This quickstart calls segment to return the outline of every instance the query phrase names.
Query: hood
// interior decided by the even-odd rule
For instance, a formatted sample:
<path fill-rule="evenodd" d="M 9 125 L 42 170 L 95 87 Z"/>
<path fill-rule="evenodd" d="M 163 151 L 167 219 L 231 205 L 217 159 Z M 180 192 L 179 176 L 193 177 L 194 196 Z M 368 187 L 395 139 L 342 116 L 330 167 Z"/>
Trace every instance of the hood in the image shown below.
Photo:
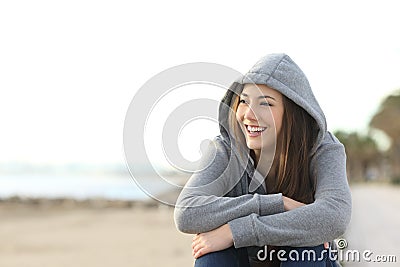
<path fill-rule="evenodd" d="M 312 152 L 314 152 L 325 136 L 327 129 L 325 116 L 316 99 L 312 91 L 308 80 L 303 72 L 293 60 L 287 54 L 270 54 L 261 59 L 244 75 L 234 82 L 225 95 L 221 102 L 219 110 L 219 115 L 220 131 L 223 137 L 231 139 L 232 135 L 229 130 L 229 114 L 231 111 L 233 96 L 241 93 L 244 84 L 248 83 L 261 84 L 265 85 L 278 91 L 290 99 L 295 103 L 301 107 L 313 117 L 317 123 L 319 128 L 319 132 L 315 146 Z"/>

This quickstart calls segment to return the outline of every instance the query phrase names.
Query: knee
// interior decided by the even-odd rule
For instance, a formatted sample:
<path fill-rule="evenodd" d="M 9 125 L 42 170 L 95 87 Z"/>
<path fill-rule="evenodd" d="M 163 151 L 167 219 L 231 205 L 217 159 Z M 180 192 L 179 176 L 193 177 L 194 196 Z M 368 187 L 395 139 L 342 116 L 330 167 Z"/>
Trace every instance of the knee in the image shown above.
<path fill-rule="evenodd" d="M 294 266 L 303 267 L 313 266 L 317 267 L 322 266 L 320 267 L 325 267 L 326 259 L 327 258 L 324 252 L 326 252 L 322 244 L 321 246 L 309 247 L 285 247 L 285 256 L 282 262 L 281 266 L 286 267 L 290 267 Z"/>
<path fill-rule="evenodd" d="M 241 255 L 238 250 L 233 247 L 230 247 L 230 248 L 223 250 L 206 254 L 195 260 L 195 267 L 212 267 L 216 266 L 223 267 L 239 267 L 244 266 L 240 263 L 246 260 L 247 260 L 247 255 Z M 246 259 L 243 258 L 246 257 Z"/>

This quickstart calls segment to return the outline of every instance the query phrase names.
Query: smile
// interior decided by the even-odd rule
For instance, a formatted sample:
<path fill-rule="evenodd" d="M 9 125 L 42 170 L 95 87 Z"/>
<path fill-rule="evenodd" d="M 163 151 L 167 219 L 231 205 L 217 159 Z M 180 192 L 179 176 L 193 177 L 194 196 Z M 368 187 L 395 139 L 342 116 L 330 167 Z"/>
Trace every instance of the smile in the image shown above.
<path fill-rule="evenodd" d="M 267 129 L 267 127 L 254 126 L 246 125 L 245 126 L 245 127 L 247 131 L 249 136 L 254 137 L 261 135 L 261 133 Z"/>

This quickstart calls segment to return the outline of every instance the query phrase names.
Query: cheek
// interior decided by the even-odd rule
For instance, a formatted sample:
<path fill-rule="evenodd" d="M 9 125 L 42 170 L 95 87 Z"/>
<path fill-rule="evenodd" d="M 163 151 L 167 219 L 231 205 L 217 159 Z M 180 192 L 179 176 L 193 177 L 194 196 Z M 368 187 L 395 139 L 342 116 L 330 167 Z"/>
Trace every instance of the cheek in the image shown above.
<path fill-rule="evenodd" d="M 263 113 L 259 116 L 261 117 L 263 122 L 268 126 L 270 126 L 270 127 L 274 125 L 275 117 L 274 111 L 273 113 L 272 111 L 268 109 L 269 110 L 263 111 Z"/>
<path fill-rule="evenodd" d="M 240 122 L 241 122 L 243 118 L 243 114 L 240 109 L 241 108 L 238 108 L 235 115 L 236 115 L 236 120 Z"/>
<path fill-rule="evenodd" d="M 275 126 L 277 133 L 280 131 L 282 125 L 283 117 L 283 112 L 276 112 L 273 114 L 275 125 Z"/>

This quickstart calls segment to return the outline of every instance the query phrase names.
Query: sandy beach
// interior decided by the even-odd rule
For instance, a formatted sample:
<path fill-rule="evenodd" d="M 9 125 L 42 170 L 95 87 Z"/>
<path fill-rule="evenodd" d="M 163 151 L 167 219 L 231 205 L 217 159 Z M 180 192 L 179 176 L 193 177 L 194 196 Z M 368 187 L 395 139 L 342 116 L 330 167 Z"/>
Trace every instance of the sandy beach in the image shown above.
<path fill-rule="evenodd" d="M 400 233 L 399 229 L 400 223 L 400 187 L 387 184 L 380 184 L 368 183 L 366 184 L 355 184 L 351 186 L 353 201 L 353 209 L 351 221 L 345 236 L 348 246 L 344 251 L 344 255 L 350 255 L 344 258 L 346 267 L 372 266 L 381 267 L 387 266 L 396 267 L 400 266 Z M 356 254 L 345 254 L 350 251 L 357 252 Z M 359 260 L 354 256 L 359 254 Z"/>
<path fill-rule="evenodd" d="M 0 267 L 27 267 L 82 266 L 91 267 L 114 266 L 118 267 L 127 266 L 143 267 L 150 266 L 194 266 L 190 247 L 192 236 L 180 233 L 176 230 L 173 219 L 173 208 L 153 202 L 108 202 L 104 200 L 93 200 L 85 202 L 79 202 L 67 199 L 54 201 L 44 199 L 24 201 L 18 200 L 12 201 L 0 201 Z M 396 255 L 395 262 L 367 262 L 363 260 L 356 262 L 344 262 L 344 266 L 399 266 L 400 254 L 398 226 L 400 222 L 398 214 L 400 199 L 400 188 L 383 185 L 360 184 L 352 186 L 353 198 L 353 213 L 352 220 L 345 237 L 349 245 L 347 249 L 363 251 L 368 249 L 374 252 L 373 256 L 382 255 Z"/>
<path fill-rule="evenodd" d="M 0 267 L 7 267 L 84 266 L 88 267 L 95 266 L 136 266 L 193 266 L 190 247 L 192 237 L 178 232 L 174 226 L 173 217 L 173 209 L 167 206 L 140 205 L 122 208 L 118 207 L 79 207 L 72 205 L 32 205 L 1 202 L 0 207 Z"/>

